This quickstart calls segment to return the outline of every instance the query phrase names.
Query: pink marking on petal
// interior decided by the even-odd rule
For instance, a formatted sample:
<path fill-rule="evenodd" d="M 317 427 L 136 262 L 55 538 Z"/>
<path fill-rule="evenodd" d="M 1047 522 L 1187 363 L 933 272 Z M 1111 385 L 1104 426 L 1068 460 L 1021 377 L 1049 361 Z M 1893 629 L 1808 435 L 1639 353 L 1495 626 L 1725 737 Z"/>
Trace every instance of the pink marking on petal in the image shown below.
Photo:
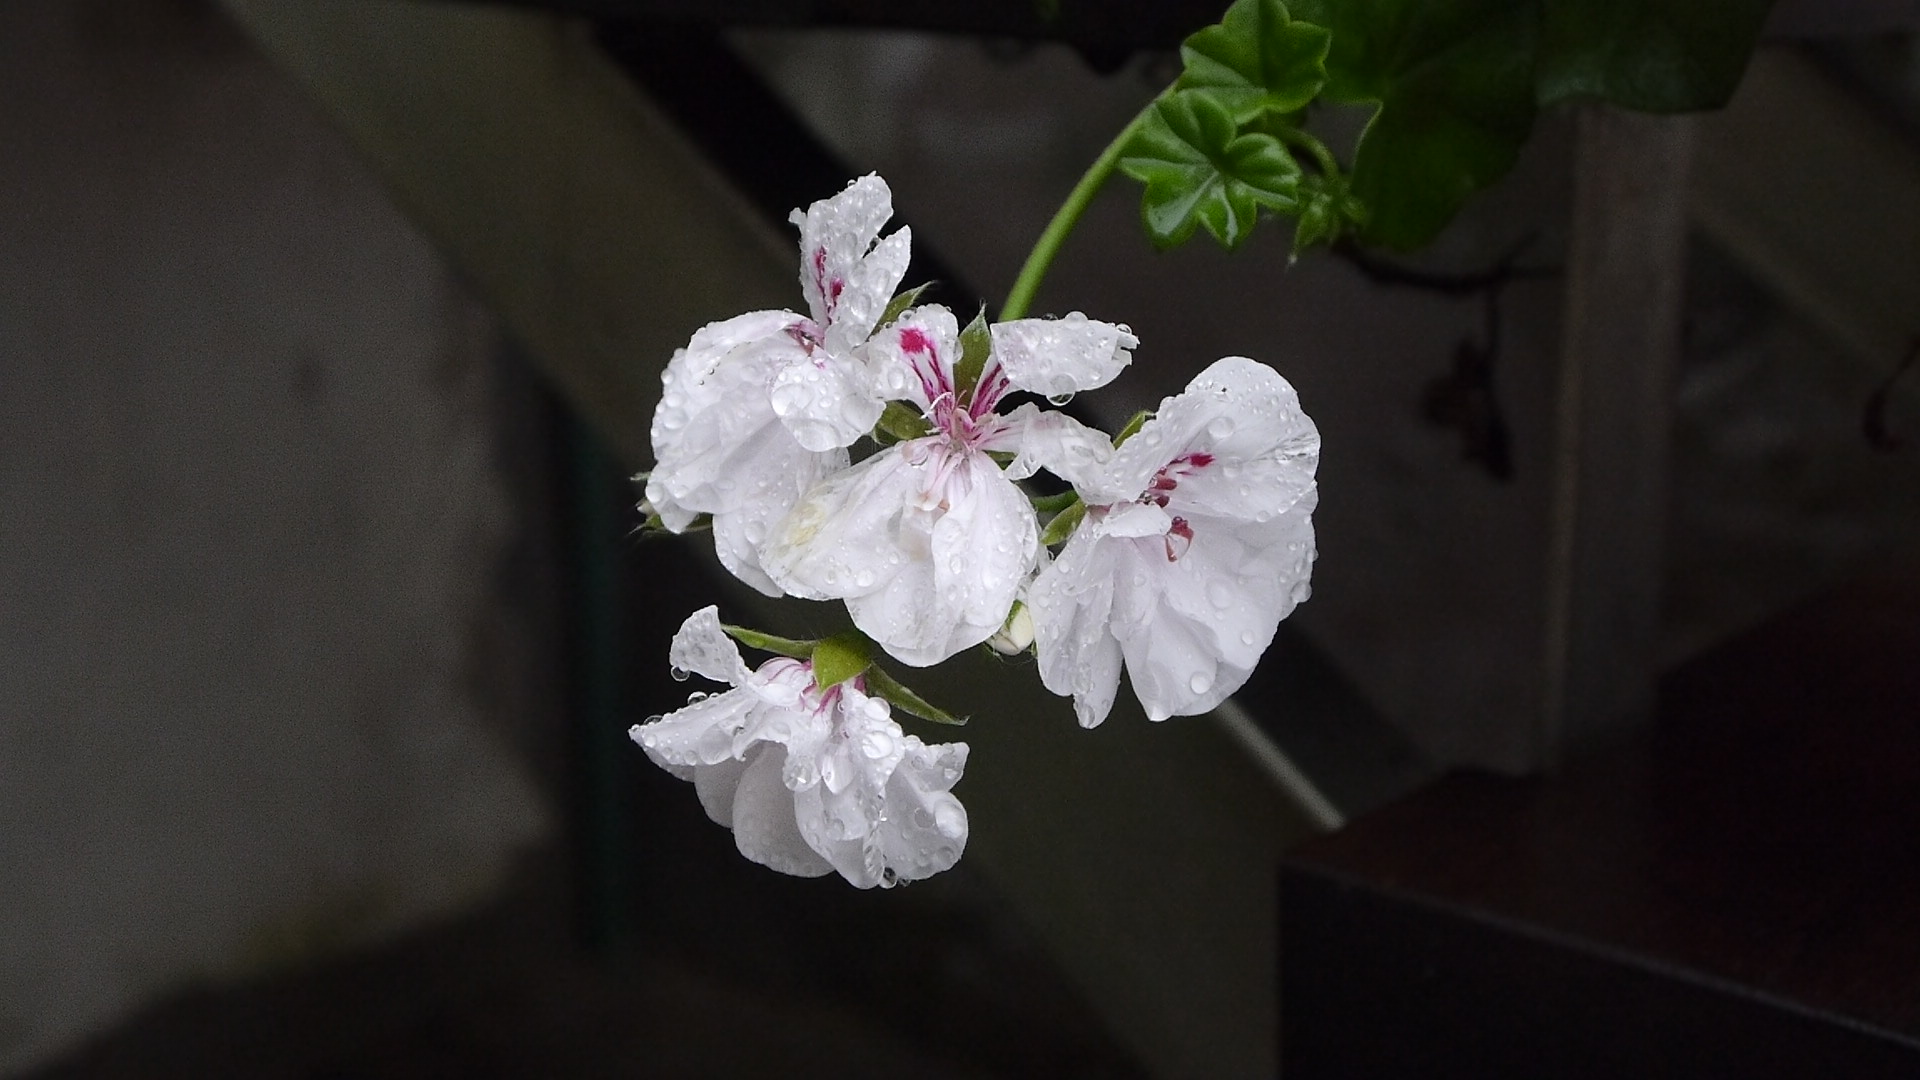
<path fill-rule="evenodd" d="M 924 332 L 915 327 L 909 327 L 901 331 L 900 338 L 900 344 L 903 351 L 912 354 L 931 352 L 932 348 L 930 341 Z"/>
<path fill-rule="evenodd" d="M 1165 545 L 1166 557 L 1169 562 L 1175 562 L 1191 548 L 1194 535 L 1192 528 L 1184 518 L 1176 516 L 1163 540 Z"/>

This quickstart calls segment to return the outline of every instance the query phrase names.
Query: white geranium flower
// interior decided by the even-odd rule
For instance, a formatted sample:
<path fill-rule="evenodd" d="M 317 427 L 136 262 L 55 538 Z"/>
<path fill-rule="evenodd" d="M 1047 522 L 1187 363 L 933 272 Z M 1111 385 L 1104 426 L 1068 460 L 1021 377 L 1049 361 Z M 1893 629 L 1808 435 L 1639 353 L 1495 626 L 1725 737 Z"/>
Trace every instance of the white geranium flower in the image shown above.
<path fill-rule="evenodd" d="M 1096 469 L 1112 452 L 1108 439 L 1063 415 L 1026 405 L 1005 416 L 994 410 L 1008 390 L 1044 387 L 1058 394 L 1101 385 L 1123 367 L 1136 340 L 1124 328 L 1076 317 L 1046 324 L 1060 329 L 1003 338 L 995 327 L 995 347 L 971 395 L 961 398 L 954 369 L 961 355 L 957 322 L 948 309 L 931 305 L 905 313 L 869 345 L 869 363 L 893 396 L 916 404 L 934 429 L 930 435 L 897 444 L 814 487 L 775 528 L 762 555 L 767 572 L 782 589 L 799 597 L 845 600 L 855 625 L 902 663 L 925 667 L 987 640 L 1000 630 L 1039 553 L 1037 524 L 1030 503 L 1014 482 L 1043 466 L 1071 479 Z M 994 450 L 1017 455 L 1005 472 L 988 454 Z"/>
<path fill-rule="evenodd" d="M 907 264 L 911 232 L 904 227 L 876 243 L 879 231 L 892 214 L 890 190 L 878 176 L 870 175 L 791 218 L 800 230 L 800 279 L 810 315 L 784 311 L 753 312 L 706 326 L 672 357 L 663 376 L 663 396 L 651 423 L 651 438 L 657 464 L 648 477 L 645 498 L 671 531 L 682 531 L 700 513 L 712 514 L 717 552 L 729 571 L 769 596 L 780 590 L 760 567 L 760 549 L 770 525 L 784 516 L 801 494 L 848 463 L 844 448 L 872 429 L 885 404 L 859 354 L 896 289 Z"/>
<path fill-rule="evenodd" d="M 1037 576 L 1029 591 L 1039 669 L 1047 689 L 1074 698 L 1076 714 L 1086 728 L 1104 721 L 1115 697 L 1123 660 L 1136 694 L 1152 720 L 1207 712 L 1244 684 L 1283 618 L 1309 594 L 1319 436 L 1289 383 L 1267 366 L 1236 356 L 1213 363 L 1180 394 L 1163 401 L 1155 417 L 1118 449 L 1102 472 L 1076 485 L 1089 507 L 1088 515 L 1056 560 Z"/>
<path fill-rule="evenodd" d="M 927 877 L 955 865 L 969 835 L 966 810 L 950 790 L 961 777 L 969 750 L 965 743 L 927 745 L 895 724 L 884 701 L 866 696 L 856 679 L 821 692 L 815 687 L 809 663 L 779 657 L 750 672 L 710 606 L 690 615 L 676 635 L 669 655 L 674 668 L 730 684 L 734 689 L 694 699 L 684 708 L 632 728 L 630 734 L 654 762 L 680 778 L 691 780 L 709 817 L 734 832 L 738 849 L 750 860 L 798 877 L 836 872 L 858 887 L 888 886 Z"/>

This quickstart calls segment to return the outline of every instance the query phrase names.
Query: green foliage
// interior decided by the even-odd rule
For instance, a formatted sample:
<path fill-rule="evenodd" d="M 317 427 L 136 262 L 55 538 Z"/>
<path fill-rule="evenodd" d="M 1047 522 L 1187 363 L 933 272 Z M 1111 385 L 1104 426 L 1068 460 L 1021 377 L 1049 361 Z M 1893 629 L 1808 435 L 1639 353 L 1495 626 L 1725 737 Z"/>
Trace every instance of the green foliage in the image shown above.
<path fill-rule="evenodd" d="M 898 401 L 890 401 L 886 405 L 876 426 L 875 439 L 885 444 L 919 438 L 931 433 L 931 426 L 917 409 Z"/>
<path fill-rule="evenodd" d="M 723 624 L 722 629 L 731 637 L 747 647 L 798 659 L 809 659 L 820 642 L 816 640 L 800 640 L 784 638 L 738 626 Z"/>
<path fill-rule="evenodd" d="M 1162 249 L 1184 242 L 1199 224 L 1229 249 L 1236 248 L 1250 235 L 1259 207 L 1285 211 L 1295 207 L 1301 169 L 1282 144 L 1270 135 L 1240 132 L 1228 107 L 1206 90 L 1180 91 L 1156 102 L 1118 164 L 1121 171 L 1147 184 L 1141 209 L 1150 237 Z"/>
<path fill-rule="evenodd" d="M 811 656 L 812 669 L 816 687 L 823 691 L 864 673 L 871 667 L 873 644 L 865 635 L 854 630 L 818 642 L 813 648 Z"/>
<path fill-rule="evenodd" d="M 961 726 L 967 724 L 967 718 L 953 715 L 931 704 L 919 695 L 895 680 L 878 667 L 872 667 L 866 673 L 867 692 L 886 701 L 893 707 L 914 716 L 936 723 L 953 726 Z"/>
<path fill-rule="evenodd" d="M 1530 134 L 1538 106 L 1590 98 L 1645 112 L 1682 112 L 1724 105 L 1739 80 L 1772 0 L 1291 0 L 1237 0 L 1219 23 L 1192 34 L 1181 49 L 1186 69 L 1167 94 L 1137 121 L 1118 168 L 1148 185 L 1141 210 L 1151 239 L 1161 248 L 1184 242 L 1200 224 L 1230 249 L 1244 242 L 1261 208 L 1296 216 L 1293 252 L 1334 242 L 1350 230 L 1366 242 L 1409 251 L 1429 243 L 1470 196 L 1507 173 Z M 1375 111 L 1353 151 L 1349 175 L 1301 125 L 1315 100 L 1374 105 Z M 1313 150 L 1312 171 L 1303 174 L 1289 148 Z"/>
<path fill-rule="evenodd" d="M 1230 8 L 1220 23 L 1192 34 L 1180 49 L 1186 67 L 1176 86 L 1182 89 L 1203 88 L 1230 111 L 1237 123 L 1250 123 L 1266 113 L 1285 115 L 1301 110 L 1318 95 L 1326 79 L 1323 64 L 1332 36 L 1322 27 L 1291 20 L 1282 0 L 1244 0 Z"/>
<path fill-rule="evenodd" d="M 901 314 L 918 303 L 920 296 L 933 284 L 929 282 L 921 284 L 898 294 L 890 300 L 876 324 L 876 328 L 883 328 L 893 323 Z"/>
<path fill-rule="evenodd" d="M 1042 532 L 1041 541 L 1042 546 L 1050 547 L 1065 542 L 1086 517 L 1087 508 L 1084 502 L 1076 500 L 1060 512 L 1050 521 Z"/>
<path fill-rule="evenodd" d="M 991 337 L 984 305 L 961 331 L 960 336 L 961 357 L 954 367 L 956 394 L 963 399 L 968 398 L 979 381 L 991 352 Z"/>

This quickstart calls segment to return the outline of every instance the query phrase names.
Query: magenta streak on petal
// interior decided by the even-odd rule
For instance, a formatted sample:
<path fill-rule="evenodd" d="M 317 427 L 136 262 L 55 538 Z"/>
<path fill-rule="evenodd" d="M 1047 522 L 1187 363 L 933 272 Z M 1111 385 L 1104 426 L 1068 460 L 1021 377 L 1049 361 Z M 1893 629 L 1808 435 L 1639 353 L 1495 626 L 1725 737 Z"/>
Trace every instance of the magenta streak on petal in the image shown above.
<path fill-rule="evenodd" d="M 1168 531 L 1163 538 L 1167 561 L 1172 562 L 1177 561 L 1191 546 L 1194 535 L 1191 526 L 1184 518 L 1175 516 Z"/>
<path fill-rule="evenodd" d="M 1138 501 L 1164 507 L 1168 505 L 1170 493 L 1177 489 L 1180 480 L 1211 464 L 1215 456 L 1204 452 L 1192 452 L 1174 459 L 1156 473 L 1149 483 L 1147 491 L 1142 494 Z"/>
<path fill-rule="evenodd" d="M 844 282 L 838 278 L 828 279 L 826 268 L 826 252 L 823 246 L 813 251 L 811 258 L 816 293 L 820 296 L 825 321 L 832 321 L 838 301 L 844 289 Z"/>
<path fill-rule="evenodd" d="M 993 411 L 1011 384 L 997 359 L 990 358 L 972 395 L 968 410 L 970 416 L 976 421 Z"/>
<path fill-rule="evenodd" d="M 909 326 L 900 330 L 899 343 L 920 383 L 930 419 L 939 420 L 933 414 L 939 407 L 941 395 L 951 395 L 952 387 L 948 366 L 943 363 L 931 338 L 918 327 Z"/>

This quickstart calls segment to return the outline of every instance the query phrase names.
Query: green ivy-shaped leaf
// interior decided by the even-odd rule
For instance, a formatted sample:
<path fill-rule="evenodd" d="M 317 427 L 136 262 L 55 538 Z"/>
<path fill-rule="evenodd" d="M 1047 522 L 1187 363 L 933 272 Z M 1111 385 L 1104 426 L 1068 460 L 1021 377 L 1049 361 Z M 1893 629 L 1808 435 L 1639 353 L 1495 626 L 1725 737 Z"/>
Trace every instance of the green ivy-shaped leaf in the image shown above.
<path fill-rule="evenodd" d="M 1578 98 L 1600 98 L 1634 110 L 1664 114 L 1723 106 L 1739 83 L 1773 0 L 1544 0 L 1538 58 L 1536 97 L 1543 104 Z"/>
<path fill-rule="evenodd" d="M 1301 169 L 1283 145 L 1270 135 L 1241 132 L 1230 110 L 1207 89 L 1176 92 L 1156 102 L 1122 153 L 1118 168 L 1146 185 L 1142 203 L 1143 220 L 1155 245 L 1164 249 L 1185 242 L 1198 224 L 1231 250 L 1246 240 L 1262 207 L 1287 213 L 1295 210 Z"/>
<path fill-rule="evenodd" d="M 1295 0 L 1296 16 L 1328 26 L 1333 34 L 1325 96 L 1337 101 L 1378 103 L 1378 109 L 1361 138 L 1351 168 L 1351 191 L 1369 210 L 1363 239 L 1399 249 L 1423 247 L 1454 215 L 1467 197 L 1502 176 L 1511 166 L 1534 120 L 1533 65 L 1537 22 L 1532 4 L 1503 0 Z"/>
<path fill-rule="evenodd" d="M 1354 153 L 1350 189 L 1369 208 L 1363 239 L 1403 250 L 1424 246 L 1452 218 L 1467 197 L 1506 174 L 1531 131 L 1536 105 L 1580 97 L 1608 100 L 1630 108 L 1667 113 L 1722 105 L 1737 83 L 1771 0 L 1292 0 L 1294 18 L 1327 27 L 1334 37 L 1325 61 L 1327 99 L 1379 106 Z"/>
<path fill-rule="evenodd" d="M 1265 113 L 1289 114 L 1304 108 L 1320 91 L 1325 81 L 1324 62 L 1332 35 L 1322 27 L 1291 19 L 1283 0 L 1237 0 L 1220 21 L 1189 36 L 1180 48 L 1185 67 L 1178 85 L 1182 89 L 1205 88 L 1232 113 L 1237 122 L 1245 123 Z"/>

